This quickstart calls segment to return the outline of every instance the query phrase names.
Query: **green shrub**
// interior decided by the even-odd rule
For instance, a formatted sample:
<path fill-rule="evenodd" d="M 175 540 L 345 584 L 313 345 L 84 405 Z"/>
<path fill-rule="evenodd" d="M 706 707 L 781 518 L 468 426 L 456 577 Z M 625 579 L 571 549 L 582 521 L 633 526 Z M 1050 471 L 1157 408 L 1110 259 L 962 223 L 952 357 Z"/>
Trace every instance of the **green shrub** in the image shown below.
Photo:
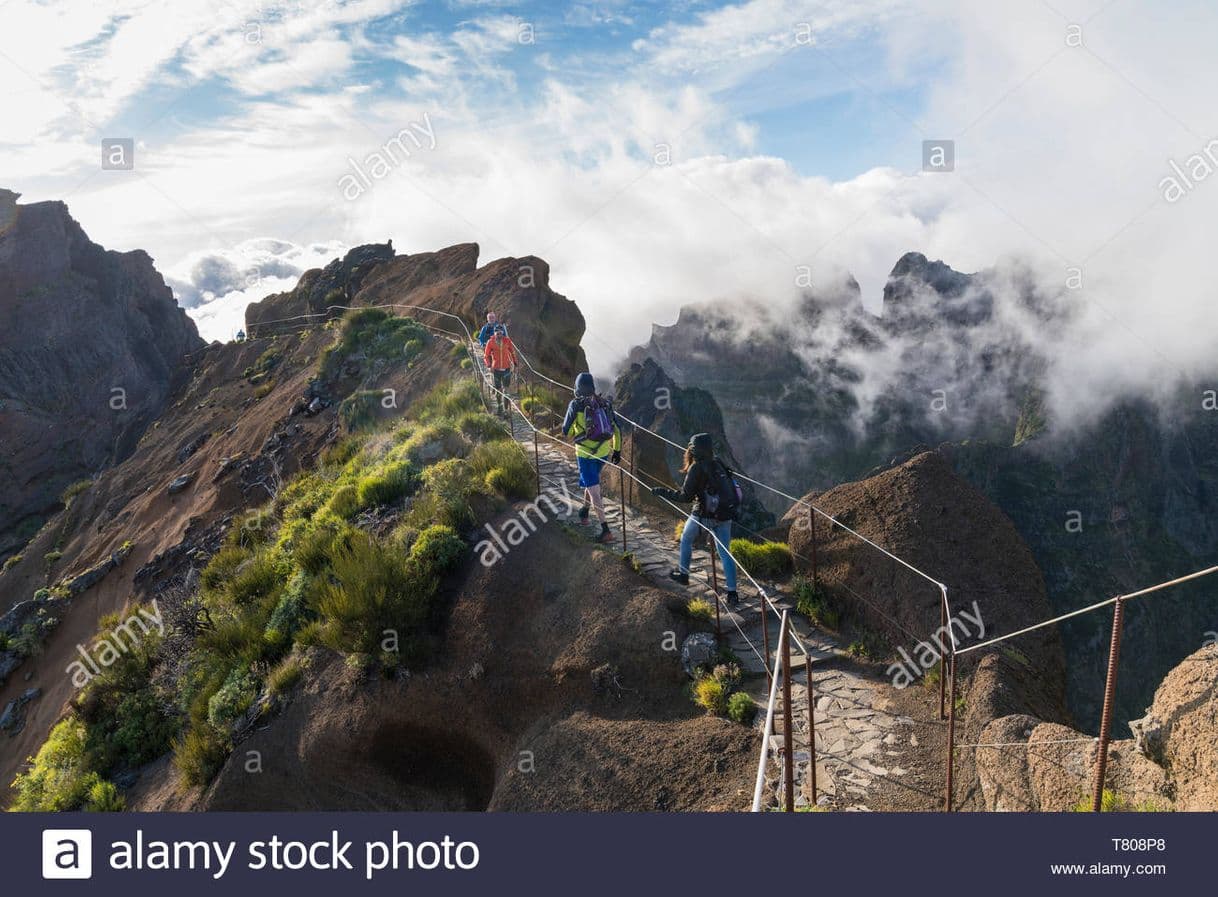
<path fill-rule="evenodd" d="M 282 518 L 285 522 L 301 519 L 308 519 L 324 505 L 334 487 L 334 483 L 315 473 L 309 473 L 298 476 L 285 486 L 278 496 L 277 504 Z"/>
<path fill-rule="evenodd" d="M 161 756 L 169 749 L 180 728 L 180 719 L 175 715 L 167 713 L 146 682 L 137 688 L 132 682 L 132 690 L 112 692 L 101 698 L 100 703 L 107 709 L 101 713 L 94 712 L 92 721 L 88 723 L 88 739 L 89 752 L 99 770 L 108 771 L 118 766 L 140 766 Z"/>
<path fill-rule="evenodd" d="M 473 476 L 481 480 L 488 490 L 508 499 L 533 497 L 536 490 L 536 478 L 534 470 L 518 444 L 513 441 L 501 439 L 497 441 L 478 445 L 470 455 L 469 462 Z"/>
<path fill-rule="evenodd" d="M 23 559 L 23 554 L 14 554 L 5 561 L 2 568 L 0 568 L 0 572 L 6 572 L 20 563 Z"/>
<path fill-rule="evenodd" d="M 468 438 L 475 442 L 490 442 L 504 439 L 505 435 L 504 424 L 492 415 L 480 410 L 468 412 L 460 416 L 456 422 L 457 429 Z"/>
<path fill-rule="evenodd" d="M 340 403 L 338 414 L 341 421 L 350 434 L 364 429 L 376 422 L 384 393 L 378 390 L 361 390 L 351 394 Z"/>
<path fill-rule="evenodd" d="M 229 530 L 226 537 L 226 546 L 244 549 L 253 548 L 268 543 L 272 537 L 274 524 L 273 508 L 261 508 L 241 515 Z"/>
<path fill-rule="evenodd" d="M 796 610 L 822 626 L 835 630 L 840 626 L 841 614 L 820 587 L 813 584 L 811 580 L 802 576 L 797 576 L 792 583 L 792 593 L 795 599 Z"/>
<path fill-rule="evenodd" d="M 351 519 L 362 509 L 357 486 L 352 484 L 348 484 L 339 487 L 331 496 L 326 508 L 339 518 L 345 520 Z"/>
<path fill-rule="evenodd" d="M 411 558 L 417 562 L 421 571 L 430 571 L 437 575 L 448 572 L 458 564 L 463 556 L 467 547 L 465 543 L 451 527 L 440 525 L 434 525 L 423 530 L 415 540 L 411 549 Z"/>
<path fill-rule="evenodd" d="M 789 546 L 785 543 L 768 541 L 759 543 L 744 539 L 733 539 L 730 544 L 731 553 L 743 567 L 755 576 L 762 576 L 770 578 L 778 578 L 790 573 L 793 568 L 793 560 Z"/>
<path fill-rule="evenodd" d="M 418 486 L 420 479 L 415 467 L 407 461 L 395 461 L 367 474 L 359 480 L 357 497 L 360 508 L 382 507 L 391 505 L 400 499 L 412 493 Z"/>
<path fill-rule="evenodd" d="M 227 596 L 234 605 L 241 606 L 257 602 L 275 593 L 282 585 L 285 571 L 276 553 L 265 549 L 253 557 L 236 572 L 227 584 L 226 588 Z"/>
<path fill-rule="evenodd" d="M 710 676 L 699 678 L 694 684 L 694 699 L 697 704 L 713 715 L 721 716 L 725 714 L 728 708 L 728 690 L 723 682 Z"/>
<path fill-rule="evenodd" d="M 466 529 L 474 523 L 473 509 L 470 504 L 470 498 L 476 490 L 469 465 L 464 459 L 452 458 L 432 465 L 424 472 L 423 479 L 426 492 L 416 500 L 411 513 L 411 521 L 423 525 L 438 523 L 449 526 L 459 531 Z"/>
<path fill-rule="evenodd" d="M 323 522 L 306 528 L 299 536 L 293 539 L 291 557 L 300 568 L 311 575 L 318 575 L 329 565 L 336 541 L 342 531 Z"/>
<path fill-rule="evenodd" d="M 89 768 L 85 749 L 86 729 L 84 723 L 73 717 L 68 717 L 53 728 L 32 762 L 29 770 L 18 774 L 12 783 L 15 795 L 10 809 L 21 812 L 58 812 L 76 809 L 84 803 L 96 778 Z"/>
<path fill-rule="evenodd" d="M 463 380 L 459 383 L 450 383 L 439 386 L 418 402 L 413 409 L 415 417 L 422 422 L 445 420 L 451 421 L 459 419 L 465 413 L 485 410 L 481 391 L 477 383 Z"/>
<path fill-rule="evenodd" d="M 98 779 L 93 781 L 89 790 L 84 809 L 90 812 L 122 812 L 126 806 L 125 798 L 120 794 L 116 786 L 111 782 Z"/>
<path fill-rule="evenodd" d="M 431 341 L 431 334 L 422 325 L 410 318 L 396 316 L 384 309 L 361 309 L 344 316 L 340 338 L 337 343 L 322 353 L 318 374 L 323 381 L 335 380 L 341 372 L 343 363 L 350 357 L 357 354 L 363 356 L 363 363 L 374 368 L 390 362 L 408 363 Z"/>
<path fill-rule="evenodd" d="M 405 432 L 407 438 L 401 440 L 399 448 L 394 453 L 395 457 L 405 457 L 417 465 L 426 466 L 445 459 L 462 458 L 469 454 L 470 442 L 453 424 L 446 422 L 435 422 Z"/>
<path fill-rule="evenodd" d="M 202 787 L 209 783 L 225 762 L 229 749 L 227 742 L 221 735 L 207 726 L 198 726 L 187 731 L 180 741 L 175 742 L 173 761 L 185 784 L 194 787 Z"/>
<path fill-rule="evenodd" d="M 44 555 L 45 564 L 52 565 L 57 562 L 62 558 L 63 554 L 60 550 L 54 550 Z"/>
<path fill-rule="evenodd" d="M 711 671 L 711 676 L 725 685 L 730 690 L 738 686 L 742 679 L 742 672 L 738 664 L 734 662 L 716 664 Z"/>
<path fill-rule="evenodd" d="M 1129 798 L 1105 787 L 1102 792 L 1101 799 L 1101 812 L 1143 812 L 1147 813 L 1166 812 L 1171 812 L 1171 807 L 1151 799 L 1136 803 Z M 1073 808 L 1073 812 L 1093 812 L 1093 798 L 1090 794 L 1081 798 Z"/>
<path fill-rule="evenodd" d="M 713 620 L 715 616 L 715 606 L 705 599 L 695 598 L 689 600 L 686 606 L 686 613 L 690 618 L 709 622 Z"/>
<path fill-rule="evenodd" d="M 731 695 L 727 703 L 727 715 L 733 721 L 743 725 L 750 725 L 755 717 L 757 710 L 755 703 L 748 695 L 742 692 L 738 692 Z"/>
<path fill-rule="evenodd" d="M 303 666 L 301 660 L 293 655 L 287 657 L 271 670 L 267 677 L 267 690 L 272 695 L 281 695 L 291 690 L 299 681 L 303 674 Z"/>
<path fill-rule="evenodd" d="M 20 656 L 25 658 L 37 656 L 42 650 L 42 644 L 43 630 L 37 621 L 30 621 L 25 623 L 17 633 L 10 637 L 10 649 Z"/>
<path fill-rule="evenodd" d="M 941 661 L 936 661 L 934 665 L 927 669 L 924 674 L 922 679 L 923 685 L 929 688 L 934 688 L 938 687 L 942 674 Z"/>
<path fill-rule="evenodd" d="M 347 545 L 337 550 L 333 559 L 331 580 L 321 587 L 318 603 L 320 615 L 325 625 L 322 635 L 323 643 L 334 650 L 350 653 L 379 654 L 386 631 L 395 633 L 404 654 L 413 656 L 418 646 L 414 639 L 429 616 L 435 580 L 420 574 L 414 562 L 381 545 L 364 533 L 354 533 Z"/>
<path fill-rule="evenodd" d="M 200 575 L 200 583 L 205 591 L 214 592 L 221 591 L 236 574 L 238 570 L 251 556 L 249 550 L 242 547 L 229 545 L 223 548 L 214 555 Z"/>
<path fill-rule="evenodd" d="M 282 358 L 282 352 L 273 345 L 261 354 L 254 364 L 248 367 L 243 371 L 243 375 L 246 379 L 253 380 L 257 378 L 263 378 L 278 365 Z"/>
<path fill-rule="evenodd" d="M 271 614 L 263 634 L 264 641 L 273 648 L 281 649 L 289 646 L 296 632 L 305 621 L 308 610 L 306 603 L 306 593 L 310 584 L 310 579 L 307 573 L 302 570 L 296 570 L 288 581 L 283 594 Z"/>
<path fill-rule="evenodd" d="M 92 487 L 93 481 L 88 479 L 84 479 L 73 483 L 67 487 L 61 495 L 61 502 L 64 504 L 65 508 L 70 506 L 75 498 L 87 491 Z"/>
<path fill-rule="evenodd" d="M 208 701 L 208 722 L 218 730 L 225 731 L 249 709 L 257 695 L 257 681 L 249 671 L 240 667 L 233 670 L 224 684 Z"/>
<path fill-rule="evenodd" d="M 347 436 L 327 447 L 321 454 L 321 462 L 323 466 L 329 468 L 342 467 L 358 454 L 364 445 L 364 440 L 357 436 Z"/>

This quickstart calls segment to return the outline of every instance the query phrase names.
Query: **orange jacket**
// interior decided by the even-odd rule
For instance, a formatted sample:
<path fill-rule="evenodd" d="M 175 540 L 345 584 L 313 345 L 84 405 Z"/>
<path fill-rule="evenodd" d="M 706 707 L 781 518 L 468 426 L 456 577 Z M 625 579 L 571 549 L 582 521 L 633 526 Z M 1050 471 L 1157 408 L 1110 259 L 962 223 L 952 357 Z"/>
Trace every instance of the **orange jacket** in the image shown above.
<path fill-rule="evenodd" d="M 513 343 L 510 337 L 502 337 L 494 336 L 488 342 L 484 351 L 484 361 L 489 369 L 499 371 L 508 370 L 518 362 L 517 354 Z"/>

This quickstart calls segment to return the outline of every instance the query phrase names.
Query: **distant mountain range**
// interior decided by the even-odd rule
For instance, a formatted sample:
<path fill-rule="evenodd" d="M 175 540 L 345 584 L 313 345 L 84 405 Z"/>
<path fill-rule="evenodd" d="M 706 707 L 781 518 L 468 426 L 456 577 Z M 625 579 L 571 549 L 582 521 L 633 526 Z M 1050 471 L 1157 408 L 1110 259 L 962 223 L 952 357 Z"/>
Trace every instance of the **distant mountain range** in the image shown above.
<path fill-rule="evenodd" d="M 1050 360 L 1037 337 L 1057 335 L 1072 322 L 1069 310 L 1041 293 L 1030 273 L 1017 269 L 966 274 L 912 252 L 899 259 L 887 283 L 880 317 L 867 313 L 852 280 L 832 295 L 807 295 L 793 312 L 757 304 L 708 303 L 684 307 L 675 325 L 655 327 L 649 342 L 630 353 L 633 364 L 652 358 L 677 384 L 709 391 L 722 409 L 725 434 L 746 471 L 796 494 L 849 481 L 908 457 L 919 447 L 943 446 L 960 472 L 1011 517 L 1044 571 L 1052 606 L 1062 612 L 1210 565 L 1218 558 L 1218 414 L 1204 408 L 1205 385 L 1181 383 L 1167 403 L 1133 395 L 1082 421 L 1050 419 L 1046 399 Z M 1218 617 L 1218 594 L 1204 583 L 1131 605 L 1126 632 L 1128 651 L 1138 657 L 1139 671 L 1120 692 L 1124 718 L 1140 717 L 1163 673 L 1198 648 Z M 1094 723 L 1107 648 L 1106 618 L 1094 615 L 1065 624 L 1072 710 L 1082 725 Z"/>

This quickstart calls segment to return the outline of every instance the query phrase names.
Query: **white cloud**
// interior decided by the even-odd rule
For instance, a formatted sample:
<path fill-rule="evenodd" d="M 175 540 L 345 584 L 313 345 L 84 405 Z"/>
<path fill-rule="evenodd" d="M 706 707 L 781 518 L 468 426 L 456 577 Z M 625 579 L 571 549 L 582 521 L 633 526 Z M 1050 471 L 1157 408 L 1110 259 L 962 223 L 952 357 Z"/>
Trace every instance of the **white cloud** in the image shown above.
<path fill-rule="evenodd" d="M 637 42 L 631 60 L 566 55 L 551 45 L 546 79 L 536 96 L 510 90 L 518 20 L 496 13 L 441 32 L 410 28 L 393 38 L 363 31 L 368 16 L 407 5 L 381 0 L 359 4 L 320 4 L 316 11 L 269 22 L 264 50 L 246 51 L 232 26 L 165 24 L 166 43 L 139 60 L 113 61 L 117 90 L 92 108 L 117 108 L 149 82 L 180 77 L 187 86 L 218 78 L 246 94 L 234 109 L 181 129 L 164 143 L 149 139 L 133 175 L 95 177 L 67 198 L 92 236 L 115 248 L 145 247 L 186 282 L 201 253 L 221 254 L 266 233 L 294 244 L 334 241 L 337 247 L 392 238 L 403 252 L 477 239 L 484 258 L 538 253 L 551 263 L 554 287 L 579 302 L 589 320 L 588 353 L 601 372 L 685 302 L 750 297 L 778 304 L 795 296 L 795 266 L 805 263 L 826 279 L 845 269 L 857 276 L 869 307 L 876 310 L 887 273 L 904 252 L 916 249 L 965 271 L 984 268 L 1013 253 L 1033 258 L 1048 283 L 1058 289 L 1071 262 L 1085 270 L 1076 340 L 1054 355 L 1063 395 L 1103 395 L 1211 367 L 1217 279 L 1208 262 L 1209 225 L 1218 206 L 1218 174 L 1175 204 L 1163 202 L 1159 185 L 1171 158 L 1183 160 L 1214 137 L 1206 69 L 1218 32 L 1218 11 L 1198 2 L 1180 3 L 1181 16 L 1117 4 L 1084 25 L 1086 48 L 1066 48 L 1066 21 L 1045 7 L 942 2 L 804 3 L 750 0 L 655 29 Z M 835 51 L 873 30 L 865 58 L 882 60 L 861 82 L 842 74 L 861 116 L 897 101 L 870 93 L 930 78 L 926 104 L 908 102 L 876 127 L 891 163 L 835 183 L 760 152 L 773 128 L 817 129 L 819 121 L 777 123 L 761 115 L 769 95 L 791 86 L 777 55 L 804 21 Z M 96 151 L 70 132 L 72 114 L 45 88 L 16 73 L 1 94 L 5 170 L 28 200 L 59 197 L 95 173 Z M 0 49 L 50 83 L 82 54 L 109 60 L 106 15 L 62 16 L 46 7 L 10 0 L 35 30 L 18 42 L 6 28 Z M 349 156 L 360 158 L 427 112 L 436 129 L 437 150 L 416 156 L 353 203 L 344 202 L 337 185 Z M 955 174 L 915 173 L 923 137 L 957 139 Z M 371 56 L 411 66 L 385 83 L 350 83 L 354 65 Z M 194 313 L 227 324 L 245 295 L 231 292 Z M 745 85 L 759 105 L 733 105 L 723 89 Z M 1065 16 L 1082 21 L 1099 6 L 1061 3 Z M 652 165 L 657 142 L 672 144 L 672 165 Z"/>

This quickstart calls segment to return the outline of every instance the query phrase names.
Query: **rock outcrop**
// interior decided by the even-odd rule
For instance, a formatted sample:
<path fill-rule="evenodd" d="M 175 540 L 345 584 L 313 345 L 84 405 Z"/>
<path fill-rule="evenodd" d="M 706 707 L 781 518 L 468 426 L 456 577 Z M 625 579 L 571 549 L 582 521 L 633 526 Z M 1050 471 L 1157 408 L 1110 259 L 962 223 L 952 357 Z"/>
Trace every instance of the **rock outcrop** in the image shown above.
<path fill-rule="evenodd" d="M 585 322 L 576 304 L 549 288 L 549 264 L 536 257 L 498 259 L 478 268 L 479 247 L 475 244 L 460 244 L 434 252 L 396 255 L 387 243 L 357 247 L 325 268 L 306 272 L 295 289 L 250 305 L 246 313 L 247 330 L 251 336 L 266 335 L 300 326 L 290 320 L 305 315 L 325 315 L 331 306 L 399 305 L 401 314 L 412 314 L 430 325 L 462 333 L 461 324 L 445 315 L 428 313 L 424 308 L 457 316 L 476 334 L 491 310 L 508 325 L 513 339 L 539 370 L 553 377 L 571 377 L 588 367 L 580 342 L 585 331 Z"/>
<path fill-rule="evenodd" d="M 1218 744 L 1214 736 L 1218 729 L 1218 651 L 1211 645 L 1192 654 L 1171 671 L 1158 688 L 1145 718 L 1129 724 L 1133 737 L 1117 738 L 1110 743 L 1105 789 L 1112 809 L 1142 810 L 1212 811 L 1218 804 Z M 1026 715 L 1011 715 L 993 721 L 982 731 L 981 743 L 1001 745 L 977 750 L 977 770 L 986 809 L 1004 811 L 1058 811 L 1090 807 L 1097 745 L 1087 734 Z"/>
<path fill-rule="evenodd" d="M 0 197 L 0 474 L 0 559 L 15 552 L 59 506 L 64 487 L 126 457 L 146 428 L 161 411 L 187 354 L 203 346 L 194 324 L 179 306 L 146 252 L 110 252 L 92 242 L 60 201 L 17 205 L 17 194 L 2 190 Z"/>
<path fill-rule="evenodd" d="M 1030 551 L 1009 519 L 976 489 L 953 472 L 945 456 L 930 451 L 872 477 L 805 497 L 828 515 L 947 585 L 959 647 L 1011 632 L 1050 616 L 1043 579 Z M 904 648 L 911 658 L 919 658 L 918 642 L 930 643 L 941 624 L 941 592 L 935 585 L 818 515 L 816 537 L 819 577 L 839 607 L 884 636 L 894 649 Z M 1065 660 L 1058 632 L 1050 627 L 961 659 L 961 670 L 972 679 L 968 692 L 968 716 L 980 723 L 1011 713 L 1031 713 L 1043 719 L 1066 722 Z M 788 514 L 791 547 L 802 570 L 809 571 L 813 548 L 807 512 L 801 505 Z"/>

